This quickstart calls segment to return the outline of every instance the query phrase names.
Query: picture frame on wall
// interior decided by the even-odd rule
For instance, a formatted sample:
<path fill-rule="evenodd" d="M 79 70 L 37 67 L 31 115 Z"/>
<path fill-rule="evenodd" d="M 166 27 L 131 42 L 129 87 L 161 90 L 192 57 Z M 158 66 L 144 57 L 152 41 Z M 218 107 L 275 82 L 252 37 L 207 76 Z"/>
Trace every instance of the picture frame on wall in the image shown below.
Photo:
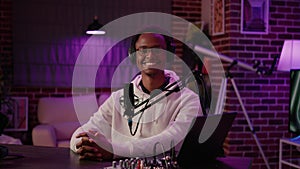
<path fill-rule="evenodd" d="M 224 0 L 212 0 L 213 4 L 212 11 L 212 35 L 221 35 L 225 33 L 225 4 Z"/>
<path fill-rule="evenodd" d="M 10 104 L 6 104 L 1 106 L 1 111 L 8 119 L 8 123 L 6 127 L 5 126 L 4 131 L 27 131 L 28 129 L 28 98 L 26 97 L 11 97 L 10 100 Z"/>
<path fill-rule="evenodd" d="M 269 20 L 269 0 L 241 0 L 241 33 L 244 34 L 268 34 Z"/>

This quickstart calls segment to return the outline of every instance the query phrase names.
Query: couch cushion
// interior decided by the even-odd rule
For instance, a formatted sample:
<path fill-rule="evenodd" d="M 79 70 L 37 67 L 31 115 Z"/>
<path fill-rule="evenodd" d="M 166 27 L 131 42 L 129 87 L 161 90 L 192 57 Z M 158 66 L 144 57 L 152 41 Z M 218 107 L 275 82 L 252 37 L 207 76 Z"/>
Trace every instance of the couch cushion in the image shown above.
<path fill-rule="evenodd" d="M 57 142 L 57 147 L 61 147 L 68 148 L 70 147 L 70 140 L 69 139 L 67 140 L 62 140 Z"/>
<path fill-rule="evenodd" d="M 40 146 L 48 146 L 53 147 L 57 146 L 57 139 L 55 129 L 52 125 L 45 124 L 41 124 L 34 127 L 32 131 L 32 137 L 33 145 Z"/>
<path fill-rule="evenodd" d="M 73 133 L 80 125 L 80 123 L 78 122 L 67 122 L 63 123 L 56 123 L 51 125 L 54 127 L 57 139 L 58 140 L 69 140 L 71 137 Z"/>
<path fill-rule="evenodd" d="M 38 108 L 38 119 L 40 123 L 47 123 L 49 124 L 65 122 L 77 122 L 79 117 L 81 123 L 82 122 L 85 123 L 89 118 L 92 114 L 98 110 L 98 104 L 96 98 L 92 95 L 85 95 L 83 96 L 74 96 L 74 98 L 70 97 L 63 98 L 53 97 L 41 98 L 39 99 Z M 75 111 L 74 105 L 73 103 L 73 99 L 76 100 L 76 112 Z"/>

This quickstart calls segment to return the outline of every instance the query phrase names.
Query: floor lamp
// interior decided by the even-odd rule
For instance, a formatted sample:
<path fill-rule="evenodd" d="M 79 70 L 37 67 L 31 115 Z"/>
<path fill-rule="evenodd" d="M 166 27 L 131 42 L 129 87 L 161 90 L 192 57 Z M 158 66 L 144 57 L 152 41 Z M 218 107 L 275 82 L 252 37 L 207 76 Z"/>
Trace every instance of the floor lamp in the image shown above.
<path fill-rule="evenodd" d="M 246 64 L 230 58 L 224 55 L 222 55 L 197 45 L 193 47 L 195 51 L 212 57 L 219 58 L 223 61 L 231 63 L 226 74 L 226 78 L 224 79 L 224 83 L 221 84 L 224 85 L 220 87 L 222 87 L 221 92 L 224 94 L 220 94 L 224 96 L 226 91 L 227 82 L 229 79 L 234 89 L 234 91 L 237 97 L 247 122 L 252 135 L 258 147 L 262 157 L 268 169 L 270 169 L 270 167 L 263 151 L 261 147 L 261 145 L 257 137 L 247 112 L 242 100 L 239 92 L 233 77 L 232 76 L 229 71 L 231 67 L 235 65 L 239 66 L 245 69 L 252 71 L 254 71 L 259 74 L 271 74 L 273 70 L 276 63 L 277 58 L 274 58 L 274 60 L 270 69 L 268 69 L 264 67 L 259 67 L 259 62 L 253 66 L 250 66 Z M 217 105 L 217 110 L 224 106 L 218 105 Z M 220 103 L 222 102 L 217 102 Z"/>

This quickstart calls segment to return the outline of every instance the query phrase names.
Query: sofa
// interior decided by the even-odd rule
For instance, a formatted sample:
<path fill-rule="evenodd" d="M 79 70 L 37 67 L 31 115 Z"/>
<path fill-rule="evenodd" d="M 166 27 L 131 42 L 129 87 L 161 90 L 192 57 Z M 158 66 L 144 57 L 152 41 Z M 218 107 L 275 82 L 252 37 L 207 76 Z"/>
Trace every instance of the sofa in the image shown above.
<path fill-rule="evenodd" d="M 80 125 L 88 121 L 92 114 L 97 111 L 99 106 L 109 97 L 110 93 L 102 93 L 98 99 L 93 95 L 87 95 L 59 98 L 61 97 L 44 97 L 39 99 L 37 111 L 38 120 L 39 124 L 33 128 L 32 133 L 32 137 L 33 145 L 38 146 L 61 147 L 69 147 L 72 134 Z M 75 99 L 78 104 L 74 105 L 73 102 Z"/>

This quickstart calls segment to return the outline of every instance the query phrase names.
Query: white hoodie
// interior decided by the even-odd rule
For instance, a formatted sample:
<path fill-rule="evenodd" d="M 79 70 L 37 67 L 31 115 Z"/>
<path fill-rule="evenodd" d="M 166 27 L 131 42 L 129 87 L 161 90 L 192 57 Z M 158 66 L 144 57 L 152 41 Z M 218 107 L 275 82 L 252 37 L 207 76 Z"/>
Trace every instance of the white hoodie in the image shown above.
<path fill-rule="evenodd" d="M 86 124 L 76 130 L 73 134 L 71 139 L 70 148 L 74 151 L 76 151 L 76 143 L 80 141 L 80 138 L 76 140 L 75 136 L 79 133 L 92 131 L 95 135 L 90 134 L 90 135 L 98 145 L 107 150 L 112 151 L 116 156 L 131 157 L 147 157 L 159 154 L 168 150 L 173 146 L 178 144 L 177 148 L 180 148 L 181 144 L 191 125 L 192 120 L 197 116 L 202 115 L 202 113 L 199 98 L 194 92 L 187 88 L 184 88 L 178 92 L 175 92 L 156 103 L 151 106 L 142 113 L 136 115 L 133 119 L 132 131 L 136 130 L 138 118 L 141 118 L 136 134 L 132 136 L 129 129 L 127 120 L 123 115 L 125 110 L 122 105 L 123 89 L 113 92 L 109 98 L 103 103 Z M 139 75 L 132 81 L 134 88 L 134 94 L 139 103 L 148 99 L 150 95 L 143 92 L 139 85 L 141 80 L 141 75 Z M 169 85 L 180 79 L 173 71 L 165 70 L 165 75 L 170 78 Z M 153 101 L 164 95 L 167 91 L 164 92 L 153 99 Z M 136 112 L 145 107 L 141 106 L 134 111 Z"/>

